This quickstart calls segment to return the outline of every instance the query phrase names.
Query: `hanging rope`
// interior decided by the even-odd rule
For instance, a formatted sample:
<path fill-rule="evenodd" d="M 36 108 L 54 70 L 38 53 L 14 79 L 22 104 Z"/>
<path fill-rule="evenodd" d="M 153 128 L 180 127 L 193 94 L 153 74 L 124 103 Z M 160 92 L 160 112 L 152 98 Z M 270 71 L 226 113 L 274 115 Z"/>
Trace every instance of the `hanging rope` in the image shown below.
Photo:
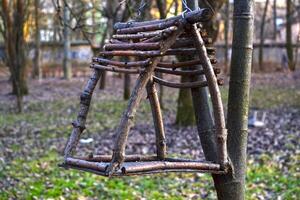
<path fill-rule="evenodd" d="M 183 13 L 188 12 L 186 11 L 191 12 L 192 11 L 187 4 L 186 0 L 182 0 L 182 2 L 184 9 Z"/>
<path fill-rule="evenodd" d="M 138 11 L 138 16 L 140 17 L 142 13 L 143 13 L 145 8 L 147 4 L 148 3 L 144 0 L 142 0 L 139 7 L 137 11 Z"/>

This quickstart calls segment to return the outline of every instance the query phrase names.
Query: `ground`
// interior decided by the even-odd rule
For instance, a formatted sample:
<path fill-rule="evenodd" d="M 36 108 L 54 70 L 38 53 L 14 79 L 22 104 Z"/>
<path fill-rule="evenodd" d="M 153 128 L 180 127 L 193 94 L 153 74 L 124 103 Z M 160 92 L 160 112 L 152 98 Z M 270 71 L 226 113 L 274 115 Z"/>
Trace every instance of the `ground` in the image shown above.
<path fill-rule="evenodd" d="M 30 95 L 25 97 L 25 112 L 17 115 L 14 112 L 14 97 L 9 95 L 10 87 L 8 80 L 0 77 L 0 199 L 205 199 L 216 199 L 211 178 L 206 174 L 166 174 L 151 176 L 115 179 L 108 179 L 87 173 L 62 169 L 57 166 L 62 160 L 62 152 L 67 138 L 71 131 L 71 123 L 75 118 L 78 107 L 78 96 L 87 78 L 74 78 L 70 83 L 56 78 L 48 78 L 42 82 L 34 81 L 29 81 L 30 89 Z M 300 199 L 300 172 L 299 168 L 300 152 L 299 144 L 300 132 L 300 75 L 299 71 L 292 74 L 276 73 L 257 75 L 253 75 L 251 94 L 251 108 L 267 112 L 265 128 L 249 128 L 247 188 L 247 199 Z M 122 98 L 122 80 L 115 76 L 109 76 L 108 88 L 103 91 L 97 90 L 92 102 L 91 111 L 88 118 L 84 139 L 93 139 L 91 143 L 80 143 L 78 150 L 80 154 L 90 154 L 111 153 L 112 142 L 114 131 L 126 103 Z M 168 152 L 174 156 L 182 156 L 199 159 L 203 158 L 195 127 L 179 127 L 172 124 L 175 120 L 177 94 L 176 90 L 171 89 L 166 91 L 164 99 L 165 107 L 163 112 L 166 129 Z M 149 106 L 144 100 L 137 114 L 136 124 L 130 135 L 127 153 L 133 153 L 150 154 L 154 152 L 154 133 Z M 228 85 L 222 89 L 224 104 L 226 106 Z"/>

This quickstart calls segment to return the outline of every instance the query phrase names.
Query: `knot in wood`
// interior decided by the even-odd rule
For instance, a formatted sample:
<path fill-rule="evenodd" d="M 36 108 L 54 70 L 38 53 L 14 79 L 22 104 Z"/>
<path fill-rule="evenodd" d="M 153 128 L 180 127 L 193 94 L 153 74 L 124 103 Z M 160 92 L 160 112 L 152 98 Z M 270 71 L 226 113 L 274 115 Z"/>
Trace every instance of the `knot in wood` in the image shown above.
<path fill-rule="evenodd" d="M 72 125 L 74 128 L 79 128 L 81 132 L 85 130 L 87 128 L 83 125 L 81 125 L 78 121 L 74 121 L 73 120 Z"/>
<path fill-rule="evenodd" d="M 85 91 L 80 95 L 80 98 L 81 104 L 88 106 L 89 106 L 91 100 L 91 96 L 90 93 L 89 93 Z"/>

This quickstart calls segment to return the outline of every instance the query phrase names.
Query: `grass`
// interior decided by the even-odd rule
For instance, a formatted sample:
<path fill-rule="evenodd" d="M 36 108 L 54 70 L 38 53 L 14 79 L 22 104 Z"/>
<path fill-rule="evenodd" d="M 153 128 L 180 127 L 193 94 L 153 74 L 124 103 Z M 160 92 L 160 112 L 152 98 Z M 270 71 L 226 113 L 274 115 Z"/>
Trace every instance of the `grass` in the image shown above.
<path fill-rule="evenodd" d="M 66 138 L 70 131 L 70 123 L 76 115 L 77 100 L 69 99 L 31 103 L 27 105 L 25 113 L 18 115 L 0 110 L 0 137 L 23 137 L 27 144 L 31 144 L 24 156 L 17 157 L 4 164 L 0 159 L 0 200 L 5 199 L 187 199 L 198 198 L 212 199 L 216 198 L 210 176 L 206 174 L 174 174 L 127 178 L 115 179 L 109 179 L 83 172 L 58 168 L 57 164 L 61 162 L 55 146 L 48 147 L 44 149 L 34 145 L 35 140 L 47 143 L 50 139 L 61 138 Z M 262 198 L 277 199 L 300 199 L 300 182 L 298 162 L 300 158 L 295 155 L 290 156 L 288 165 L 282 167 L 276 160 L 276 155 L 263 155 L 258 159 L 250 158 L 247 179 L 247 199 L 252 200 Z M 126 101 L 107 100 L 100 102 L 94 102 L 88 117 L 87 125 L 90 130 L 85 134 L 90 134 L 115 127 L 119 121 L 122 112 L 126 105 Z M 300 92 L 294 89 L 265 87 L 251 89 L 251 106 L 262 108 L 274 108 L 280 106 L 300 107 Z M 148 123 L 151 116 L 149 105 L 144 102 L 138 112 L 138 117 L 144 123 Z M 172 103 L 166 105 L 168 111 L 172 111 L 177 99 L 166 94 L 166 101 Z M 26 148 L 21 144 L 13 144 L 8 147 L 12 152 L 23 152 Z M 225 102 L 227 94 L 226 90 L 222 91 Z M 36 132 L 38 137 L 32 137 Z M 0 153 L 0 158 L 5 156 Z"/>
<path fill-rule="evenodd" d="M 60 160 L 56 152 L 48 152 L 45 156 L 38 160 L 17 159 L 7 166 L 2 166 L 0 177 L 3 180 L 8 178 L 14 180 L 14 185 L 8 188 L 0 189 L 0 199 L 6 199 L 10 198 L 21 199 L 61 199 L 62 196 L 66 199 L 84 199 L 88 198 L 99 199 L 140 199 L 144 198 L 149 199 L 185 199 L 194 197 L 199 198 L 199 194 L 209 199 L 214 199 L 215 197 L 212 186 L 212 182 L 209 175 L 195 174 L 182 174 L 178 175 L 174 174 L 149 176 L 142 177 L 116 178 L 109 179 L 83 172 L 79 172 L 74 170 L 67 170 L 56 167 Z M 271 198 L 280 197 L 283 199 L 297 199 L 300 195 L 300 189 L 299 174 L 296 167 L 290 167 L 287 173 L 283 173 L 281 168 L 274 162 L 272 161 L 272 157 L 264 155 L 258 163 L 251 159 L 249 160 L 249 164 L 247 182 L 247 199 L 256 199 L 269 196 Z M 293 157 L 291 162 L 295 162 L 300 158 Z"/>
<path fill-rule="evenodd" d="M 258 86 L 260 87 L 251 88 L 250 93 L 250 107 L 253 107 L 261 109 L 270 109 L 278 107 L 295 107 L 299 108 L 300 106 L 300 89 L 290 88 L 285 87 L 263 86 Z M 223 87 L 221 88 L 222 98 L 224 102 L 224 105 L 227 105 L 228 99 L 228 87 Z"/>

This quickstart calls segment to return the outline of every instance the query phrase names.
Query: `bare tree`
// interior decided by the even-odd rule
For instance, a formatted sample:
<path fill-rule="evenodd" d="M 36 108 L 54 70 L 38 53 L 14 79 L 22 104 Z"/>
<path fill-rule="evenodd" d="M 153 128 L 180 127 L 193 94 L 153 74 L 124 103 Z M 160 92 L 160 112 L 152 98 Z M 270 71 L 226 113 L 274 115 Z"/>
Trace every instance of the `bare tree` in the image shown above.
<path fill-rule="evenodd" d="M 226 0 L 225 5 L 225 9 L 224 14 L 225 12 L 224 20 L 225 18 L 224 31 L 225 48 L 224 51 L 224 73 L 227 74 L 229 70 L 228 71 L 229 66 L 228 59 L 229 41 L 228 35 L 229 37 L 229 31 L 230 11 L 230 4 L 229 0 Z"/>
<path fill-rule="evenodd" d="M 70 30 L 68 25 L 70 22 L 70 11 L 68 6 L 64 1 L 63 10 L 63 21 L 64 27 L 63 25 L 64 44 L 64 48 L 63 65 L 64 79 L 70 80 L 72 77 L 72 68 L 70 55 L 71 47 L 70 34 Z"/>
<path fill-rule="evenodd" d="M 6 56 L 6 62 L 10 70 L 13 92 L 17 98 L 17 103 L 18 111 L 22 113 L 23 107 L 22 99 L 24 95 L 28 94 L 28 90 L 26 76 L 26 66 L 25 51 L 24 31 L 23 33 L 26 16 L 26 10 L 28 6 L 28 1 L 20 0 L 12 1 L 6 0 L 2 0 L 1 5 L 1 16 L 2 20 L 1 33 L 4 39 L 5 50 Z"/>
<path fill-rule="evenodd" d="M 274 32 L 273 38 L 276 42 L 277 36 L 277 0 L 273 0 L 273 24 Z"/>
<path fill-rule="evenodd" d="M 296 64 L 294 61 L 294 56 L 292 40 L 292 4 L 292 0 L 286 0 L 286 48 L 288 60 L 288 65 L 290 70 L 293 71 L 295 70 Z"/>
<path fill-rule="evenodd" d="M 42 79 L 42 69 L 40 65 L 40 24 L 39 20 L 40 16 L 39 12 L 40 4 L 40 0 L 35 0 L 34 3 L 35 22 L 35 44 L 34 59 L 34 63 L 33 67 L 32 76 L 34 79 L 36 78 L 40 80 Z"/>
<path fill-rule="evenodd" d="M 260 39 L 259 56 L 259 67 L 260 71 L 264 71 L 263 61 L 263 57 L 264 43 L 265 38 L 264 35 L 265 37 L 264 31 L 265 33 L 265 25 L 267 13 L 268 8 L 269 4 L 269 0 L 266 0 L 264 8 L 264 10 L 261 22 L 260 33 Z"/>

